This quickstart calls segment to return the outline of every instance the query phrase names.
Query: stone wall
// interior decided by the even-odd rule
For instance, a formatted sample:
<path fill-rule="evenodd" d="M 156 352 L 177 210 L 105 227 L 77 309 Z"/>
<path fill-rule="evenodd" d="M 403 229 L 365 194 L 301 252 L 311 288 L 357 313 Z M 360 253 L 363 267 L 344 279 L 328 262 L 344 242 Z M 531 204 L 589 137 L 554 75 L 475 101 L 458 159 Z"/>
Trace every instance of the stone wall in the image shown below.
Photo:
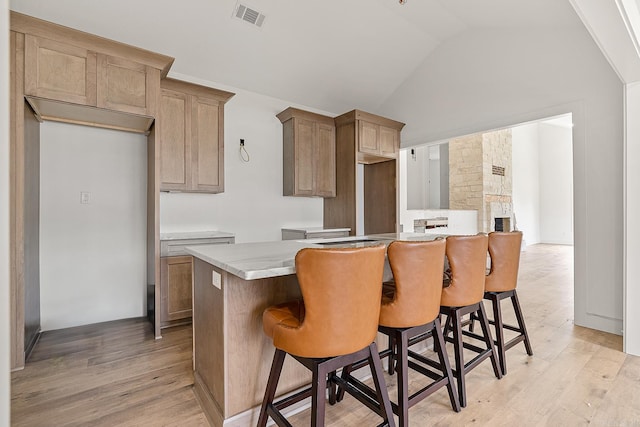
<path fill-rule="evenodd" d="M 494 231 L 494 217 L 512 217 L 512 137 L 510 129 L 502 130 L 472 135 L 454 139 L 449 141 L 449 167 L 450 209 L 472 209 L 478 211 L 478 230 L 484 232 Z"/>

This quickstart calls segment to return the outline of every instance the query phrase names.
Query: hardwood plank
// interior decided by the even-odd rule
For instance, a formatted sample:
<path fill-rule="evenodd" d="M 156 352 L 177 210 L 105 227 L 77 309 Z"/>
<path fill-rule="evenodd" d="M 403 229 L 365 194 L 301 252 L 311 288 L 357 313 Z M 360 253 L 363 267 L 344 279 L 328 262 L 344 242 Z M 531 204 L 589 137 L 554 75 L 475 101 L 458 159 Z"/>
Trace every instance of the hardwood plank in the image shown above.
<path fill-rule="evenodd" d="M 640 358 L 622 353 L 622 337 L 573 325 L 573 282 L 572 247 L 536 245 L 522 253 L 518 291 L 535 356 L 528 357 L 522 343 L 507 352 L 508 374 L 501 381 L 494 378 L 490 363 L 483 363 L 467 375 L 468 406 L 459 413 L 452 412 L 446 390 L 442 389 L 410 409 L 410 426 L 441 425 L 513 425 L 536 426 L 561 425 L 635 425 L 640 418 Z M 103 426 L 124 425 L 147 426 L 204 426 L 208 423 L 193 393 L 192 338 L 190 325 L 166 329 L 162 340 L 155 340 L 152 325 L 145 319 L 130 319 L 44 333 L 25 369 L 12 374 L 12 425 L 19 426 Z M 347 394 L 343 402 L 334 406 L 327 405 L 326 426 L 353 426 L 376 425 L 380 418 Z M 311 411 L 307 409 L 289 418 L 293 426 L 309 425 Z M 417 390 L 425 380 L 416 375 L 410 375 L 410 390 Z M 395 399 L 396 387 L 395 376 L 386 376 L 389 393 Z M 514 319 L 509 304 L 503 304 L 505 318 Z"/>

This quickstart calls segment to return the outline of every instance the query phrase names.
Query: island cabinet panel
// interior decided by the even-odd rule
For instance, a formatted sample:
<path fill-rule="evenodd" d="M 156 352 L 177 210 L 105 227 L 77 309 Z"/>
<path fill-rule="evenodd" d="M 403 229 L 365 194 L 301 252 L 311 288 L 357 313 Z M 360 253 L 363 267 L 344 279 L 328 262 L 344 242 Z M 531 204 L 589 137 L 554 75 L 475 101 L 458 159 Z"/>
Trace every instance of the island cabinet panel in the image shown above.
<path fill-rule="evenodd" d="M 283 196 L 336 197 L 336 175 L 335 126 L 332 118 L 290 107 L 278 114 L 277 116 L 283 124 Z"/>
<path fill-rule="evenodd" d="M 25 38 L 25 95 L 29 95 L 61 101 L 92 106 L 96 106 L 96 66 L 97 54 L 86 49 L 48 39 L 27 34 Z"/>
<path fill-rule="evenodd" d="M 171 322 L 188 319 L 192 317 L 192 256 L 177 256 L 175 257 L 161 257 L 161 316 L 162 326 L 166 326 Z"/>
<path fill-rule="evenodd" d="M 161 181 L 160 190 L 209 193 L 219 193 L 224 191 L 224 103 L 234 94 L 171 79 L 164 79 L 161 83 L 160 121 Z"/>

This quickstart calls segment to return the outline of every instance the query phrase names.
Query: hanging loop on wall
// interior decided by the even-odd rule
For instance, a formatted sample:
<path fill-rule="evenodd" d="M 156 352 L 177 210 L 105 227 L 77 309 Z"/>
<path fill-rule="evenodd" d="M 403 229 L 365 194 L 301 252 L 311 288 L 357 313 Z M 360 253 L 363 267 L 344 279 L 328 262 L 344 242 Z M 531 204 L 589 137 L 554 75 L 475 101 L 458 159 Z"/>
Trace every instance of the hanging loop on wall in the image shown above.
<path fill-rule="evenodd" d="M 239 154 L 240 152 L 240 157 L 244 162 L 248 162 L 250 161 L 250 157 L 245 147 L 244 139 L 240 139 L 240 147 Z"/>

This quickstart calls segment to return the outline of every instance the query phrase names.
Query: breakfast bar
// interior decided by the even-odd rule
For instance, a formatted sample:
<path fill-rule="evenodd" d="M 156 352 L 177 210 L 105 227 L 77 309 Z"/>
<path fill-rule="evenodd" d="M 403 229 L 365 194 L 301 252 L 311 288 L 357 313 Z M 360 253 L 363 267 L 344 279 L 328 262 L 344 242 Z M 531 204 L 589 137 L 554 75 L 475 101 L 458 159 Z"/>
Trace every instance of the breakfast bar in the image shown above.
<path fill-rule="evenodd" d="M 210 422 L 215 426 L 243 426 L 255 424 L 263 395 L 274 351 L 272 344 L 262 331 L 262 312 L 269 306 L 300 297 L 300 292 L 296 278 L 294 260 L 297 252 L 306 247 L 354 247 L 388 243 L 394 240 L 433 240 L 439 235 L 419 233 L 388 234 L 328 239 L 247 243 L 220 246 L 210 245 L 185 248 L 194 258 L 193 294 L 194 304 L 193 322 L 194 334 L 194 388 L 196 395 Z M 278 395 L 293 391 L 311 382 L 309 371 L 289 358 L 285 363 L 278 387 Z M 390 271 L 385 264 L 385 276 L 390 278 Z"/>

